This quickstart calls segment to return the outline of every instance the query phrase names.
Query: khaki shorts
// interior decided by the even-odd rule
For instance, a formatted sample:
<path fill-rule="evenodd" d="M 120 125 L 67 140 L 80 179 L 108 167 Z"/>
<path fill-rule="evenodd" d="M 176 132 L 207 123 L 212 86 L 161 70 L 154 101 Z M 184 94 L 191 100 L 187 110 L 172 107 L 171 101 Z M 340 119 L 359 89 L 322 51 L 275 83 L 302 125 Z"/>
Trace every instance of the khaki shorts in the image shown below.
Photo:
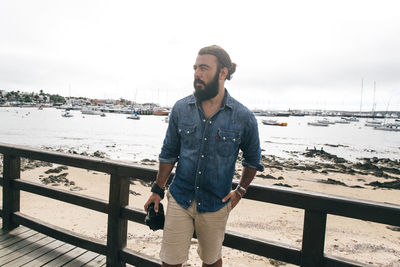
<path fill-rule="evenodd" d="M 195 202 L 186 210 L 178 204 L 168 191 L 167 193 L 168 203 L 166 217 L 163 233 L 163 239 L 160 254 L 160 259 L 164 262 L 171 265 L 181 264 L 187 261 L 192 237 L 195 230 L 198 241 L 198 253 L 202 261 L 206 264 L 212 264 L 221 258 L 222 245 L 224 238 L 226 225 L 231 207 L 230 202 L 219 210 L 215 212 L 201 213 L 197 213 Z"/>

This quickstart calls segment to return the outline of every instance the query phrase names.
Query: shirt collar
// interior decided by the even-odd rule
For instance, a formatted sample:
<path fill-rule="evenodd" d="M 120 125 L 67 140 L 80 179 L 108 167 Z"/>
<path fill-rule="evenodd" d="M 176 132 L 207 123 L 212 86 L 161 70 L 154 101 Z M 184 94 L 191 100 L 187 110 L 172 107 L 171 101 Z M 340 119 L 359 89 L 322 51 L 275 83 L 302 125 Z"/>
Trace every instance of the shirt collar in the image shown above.
<path fill-rule="evenodd" d="M 233 99 L 228 92 L 228 91 L 225 87 L 225 93 L 221 106 L 222 110 L 223 109 L 226 107 L 232 109 L 233 105 Z M 188 104 L 199 104 L 195 96 L 192 94 L 189 99 Z"/>

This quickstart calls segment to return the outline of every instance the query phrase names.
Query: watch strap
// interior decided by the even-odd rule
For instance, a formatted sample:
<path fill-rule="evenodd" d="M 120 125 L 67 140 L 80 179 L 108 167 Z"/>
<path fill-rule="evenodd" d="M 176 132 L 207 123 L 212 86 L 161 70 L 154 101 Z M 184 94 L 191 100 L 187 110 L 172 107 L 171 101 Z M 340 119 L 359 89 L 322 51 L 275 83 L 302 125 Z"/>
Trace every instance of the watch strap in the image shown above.
<path fill-rule="evenodd" d="M 161 198 L 162 199 L 163 199 L 165 194 L 165 190 L 161 188 L 158 184 L 154 183 L 153 184 L 151 190 L 151 192 L 158 194 Z"/>

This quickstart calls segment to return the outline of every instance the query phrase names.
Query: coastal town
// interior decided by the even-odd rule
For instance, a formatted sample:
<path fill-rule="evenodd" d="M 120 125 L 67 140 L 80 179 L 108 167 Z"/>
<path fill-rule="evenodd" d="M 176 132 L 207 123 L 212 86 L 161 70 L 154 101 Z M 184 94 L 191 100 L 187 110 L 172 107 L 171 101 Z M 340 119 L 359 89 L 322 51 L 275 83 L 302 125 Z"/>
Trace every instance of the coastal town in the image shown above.
<path fill-rule="evenodd" d="M 42 89 L 39 93 L 32 92 L 12 91 L 0 90 L 0 107 L 27 107 L 48 108 L 50 107 L 67 110 L 92 110 L 97 111 L 99 116 L 102 113 L 112 113 L 150 115 L 169 115 L 171 107 L 163 107 L 156 103 L 137 103 L 134 101 L 122 98 L 116 99 L 95 99 L 83 97 L 66 97 L 56 94 L 45 93 Z M 302 116 L 345 117 L 385 119 L 383 118 L 400 119 L 400 111 L 350 111 L 328 110 L 309 109 L 305 110 L 272 110 L 252 109 L 253 113 L 257 116 L 277 117 Z"/>
<path fill-rule="evenodd" d="M 116 100 L 114 99 L 94 99 L 82 97 L 64 97 L 57 94 L 51 94 L 45 93 L 41 89 L 39 93 L 30 93 L 18 91 L 12 91 L 8 92 L 4 90 L 0 90 L 0 107 L 36 107 L 40 109 L 53 107 L 54 108 L 68 110 L 91 110 L 97 112 L 99 116 L 102 113 L 114 113 L 129 114 L 136 113 L 144 115 L 169 115 L 169 107 L 161 107 L 157 104 L 153 103 L 147 103 L 139 104 L 129 100 L 122 98 Z"/>

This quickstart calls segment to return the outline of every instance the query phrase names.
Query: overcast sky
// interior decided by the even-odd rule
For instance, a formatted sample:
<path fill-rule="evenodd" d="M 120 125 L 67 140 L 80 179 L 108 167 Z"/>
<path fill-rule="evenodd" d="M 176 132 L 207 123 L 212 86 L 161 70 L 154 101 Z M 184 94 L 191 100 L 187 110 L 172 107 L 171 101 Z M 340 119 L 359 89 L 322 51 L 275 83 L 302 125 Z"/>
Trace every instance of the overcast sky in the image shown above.
<path fill-rule="evenodd" d="M 362 110 L 371 110 L 373 105 L 374 85 L 376 80 L 376 107 L 381 110 L 400 110 L 400 1 L 394 1 L 237 1 L 173 1 L 132 1 L 38 0 L 34 1 L 2 0 L 0 4 L 0 89 L 37 92 L 41 89 L 49 93 L 96 98 L 124 98 L 143 103 L 151 101 L 170 106 L 177 100 L 193 92 L 193 66 L 198 50 L 203 46 L 217 44 L 225 48 L 238 67 L 232 80 L 226 83 L 226 87 L 235 98 L 251 108 L 274 109 L 336 109 L 359 110 L 362 102 Z M 361 91 L 362 78 L 364 86 Z"/>

